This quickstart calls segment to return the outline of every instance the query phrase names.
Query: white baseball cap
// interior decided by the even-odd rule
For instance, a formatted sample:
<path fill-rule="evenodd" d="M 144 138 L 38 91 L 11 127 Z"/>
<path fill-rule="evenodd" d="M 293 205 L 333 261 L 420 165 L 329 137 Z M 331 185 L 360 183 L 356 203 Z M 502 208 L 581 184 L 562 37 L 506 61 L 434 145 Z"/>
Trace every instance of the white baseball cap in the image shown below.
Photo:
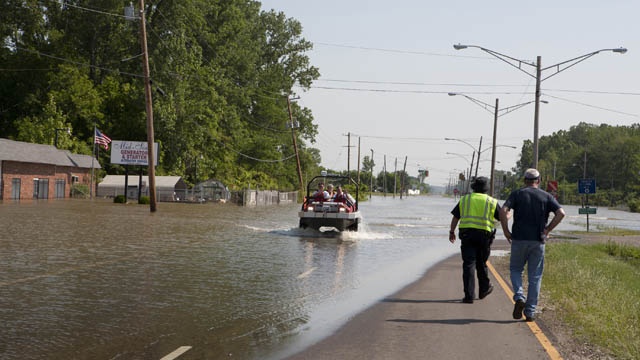
<path fill-rule="evenodd" d="M 537 179 L 540 177 L 540 173 L 535 169 L 534 168 L 530 168 L 526 170 L 524 176 L 525 179 L 530 179 L 532 180 Z"/>

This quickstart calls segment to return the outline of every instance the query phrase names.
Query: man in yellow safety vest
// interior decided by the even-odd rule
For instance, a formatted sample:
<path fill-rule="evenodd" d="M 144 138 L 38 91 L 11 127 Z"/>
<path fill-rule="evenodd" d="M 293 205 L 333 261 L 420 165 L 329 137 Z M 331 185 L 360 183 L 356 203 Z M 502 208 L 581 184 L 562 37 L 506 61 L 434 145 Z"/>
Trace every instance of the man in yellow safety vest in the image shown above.
<path fill-rule="evenodd" d="M 475 298 L 475 283 L 474 268 L 477 275 L 479 288 L 479 299 L 483 299 L 493 291 L 493 287 L 488 276 L 488 271 L 486 263 L 490 255 L 490 249 L 495 236 L 495 223 L 500 220 L 500 206 L 496 199 L 486 194 L 489 190 L 488 179 L 484 177 L 477 177 L 471 185 L 473 193 L 463 196 L 451 212 L 452 218 L 450 227 L 449 240 L 452 244 L 456 241 L 455 228 L 459 225 L 459 237 L 461 241 L 461 252 L 463 263 L 463 284 L 465 296 L 461 302 L 472 304 Z"/>

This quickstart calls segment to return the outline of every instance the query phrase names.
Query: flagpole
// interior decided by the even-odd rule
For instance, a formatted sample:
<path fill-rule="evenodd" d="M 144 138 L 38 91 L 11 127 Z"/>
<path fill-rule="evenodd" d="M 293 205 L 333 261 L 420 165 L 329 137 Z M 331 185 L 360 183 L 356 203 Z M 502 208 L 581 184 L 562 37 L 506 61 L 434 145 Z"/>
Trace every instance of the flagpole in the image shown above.
<path fill-rule="evenodd" d="M 96 135 L 96 125 L 94 122 L 94 133 L 92 145 L 92 164 L 91 168 L 90 189 L 90 199 L 93 199 L 93 188 L 94 168 L 95 155 Z"/>

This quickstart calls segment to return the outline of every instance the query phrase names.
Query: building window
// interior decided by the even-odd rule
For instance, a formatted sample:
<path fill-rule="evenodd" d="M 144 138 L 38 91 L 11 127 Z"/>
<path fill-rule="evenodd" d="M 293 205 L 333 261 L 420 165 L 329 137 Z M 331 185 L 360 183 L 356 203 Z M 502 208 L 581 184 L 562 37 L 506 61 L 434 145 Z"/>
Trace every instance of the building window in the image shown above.
<path fill-rule="evenodd" d="M 20 199 L 21 182 L 21 178 L 13 178 L 12 181 L 11 195 L 11 199 L 18 200 Z"/>
<path fill-rule="evenodd" d="M 75 184 L 79 182 L 79 177 L 75 175 L 73 175 L 71 176 L 72 184 Z"/>

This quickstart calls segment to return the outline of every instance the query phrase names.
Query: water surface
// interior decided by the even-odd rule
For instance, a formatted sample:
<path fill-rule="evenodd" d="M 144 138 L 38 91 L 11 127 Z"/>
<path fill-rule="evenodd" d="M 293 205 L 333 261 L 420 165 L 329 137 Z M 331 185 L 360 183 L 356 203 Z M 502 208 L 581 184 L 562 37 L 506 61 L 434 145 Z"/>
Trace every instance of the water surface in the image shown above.
<path fill-rule="evenodd" d="M 351 316 L 414 281 L 429 267 L 460 250 L 447 239 L 454 199 L 435 196 L 401 198 L 388 196 L 361 203 L 364 224 L 358 233 L 325 233 L 297 228 L 297 205 L 245 208 L 227 204 L 185 204 L 159 203 L 157 213 L 150 213 L 148 206 L 114 204 L 108 201 L 68 200 L 0 203 L 0 359 L 159 359 L 181 346 L 193 347 L 179 359 L 277 359 L 302 349 L 332 332 Z M 636 229 L 640 227 L 638 214 L 598 209 L 598 214 L 590 216 L 590 229 L 615 226 Z M 568 216 L 559 229 L 584 229 L 586 216 L 578 214 L 577 207 L 566 207 Z"/>

